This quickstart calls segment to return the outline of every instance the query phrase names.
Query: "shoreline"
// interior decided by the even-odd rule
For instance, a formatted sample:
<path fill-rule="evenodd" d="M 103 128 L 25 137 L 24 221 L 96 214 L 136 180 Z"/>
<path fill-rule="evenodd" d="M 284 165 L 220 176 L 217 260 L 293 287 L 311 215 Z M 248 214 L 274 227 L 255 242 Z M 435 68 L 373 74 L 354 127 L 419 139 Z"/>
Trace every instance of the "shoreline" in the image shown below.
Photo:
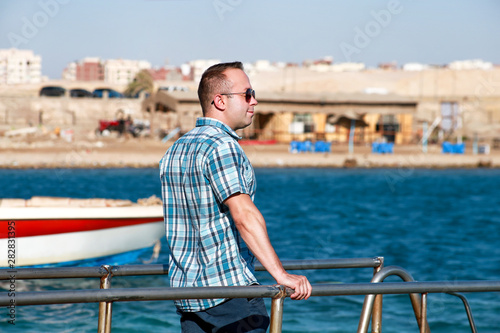
<path fill-rule="evenodd" d="M 374 168 L 409 169 L 488 168 L 500 168 L 500 151 L 494 150 L 488 155 L 473 155 L 469 146 L 464 154 L 456 155 L 442 154 L 439 145 L 429 146 L 429 153 L 423 153 L 418 145 L 394 146 L 394 154 L 372 154 L 369 146 L 355 146 L 353 154 L 349 154 L 347 144 L 333 144 L 331 153 L 289 153 L 287 144 L 274 144 L 272 145 L 242 145 L 243 149 L 255 168 Z M 154 140 L 140 140 L 112 139 L 100 141 L 67 143 L 69 142 L 20 144 L 0 147 L 0 169 L 51 169 L 66 168 L 83 169 L 130 168 L 155 168 L 159 166 L 159 162 L 171 143 L 164 143 Z"/>

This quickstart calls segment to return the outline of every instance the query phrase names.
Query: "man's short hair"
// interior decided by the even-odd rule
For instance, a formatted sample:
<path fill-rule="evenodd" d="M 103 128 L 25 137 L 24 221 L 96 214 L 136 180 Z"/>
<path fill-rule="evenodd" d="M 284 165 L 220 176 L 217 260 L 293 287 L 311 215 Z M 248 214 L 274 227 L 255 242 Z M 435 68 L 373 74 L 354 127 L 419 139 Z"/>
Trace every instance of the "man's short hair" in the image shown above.
<path fill-rule="evenodd" d="M 214 94 L 229 93 L 231 88 L 231 83 L 227 80 L 227 76 L 223 73 L 228 69 L 237 69 L 244 70 L 242 62 L 221 63 L 217 64 L 210 67 L 204 72 L 201 78 L 198 89 L 198 95 L 204 116 L 213 100 Z"/>

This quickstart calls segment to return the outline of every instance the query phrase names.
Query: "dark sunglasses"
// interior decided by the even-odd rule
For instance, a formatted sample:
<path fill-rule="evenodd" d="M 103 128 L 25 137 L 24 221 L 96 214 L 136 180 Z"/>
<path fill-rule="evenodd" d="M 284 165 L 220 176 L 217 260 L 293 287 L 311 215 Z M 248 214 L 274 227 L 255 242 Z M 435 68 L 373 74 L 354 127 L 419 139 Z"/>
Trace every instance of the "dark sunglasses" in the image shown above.
<path fill-rule="evenodd" d="M 256 95 L 255 90 L 248 88 L 245 92 L 237 93 L 224 93 L 219 95 L 245 95 L 245 99 L 248 104 L 253 96 L 254 100 Z"/>

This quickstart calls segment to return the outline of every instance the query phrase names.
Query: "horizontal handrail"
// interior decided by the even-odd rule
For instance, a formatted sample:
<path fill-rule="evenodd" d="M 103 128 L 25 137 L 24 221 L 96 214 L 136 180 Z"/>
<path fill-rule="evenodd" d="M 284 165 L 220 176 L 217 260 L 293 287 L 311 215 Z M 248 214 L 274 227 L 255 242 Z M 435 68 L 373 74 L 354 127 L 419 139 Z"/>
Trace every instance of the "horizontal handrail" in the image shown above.
<path fill-rule="evenodd" d="M 94 277 L 99 278 L 107 275 L 108 271 L 102 267 L 52 267 L 30 268 L 18 268 L 14 269 L 4 268 L 0 269 L 0 280 L 9 280 L 15 271 L 15 279 L 19 280 L 24 279 L 39 279 L 62 278 L 90 278 Z M 376 267 L 380 265 L 382 261 L 378 256 L 373 258 L 334 259 L 306 260 L 283 260 L 282 263 L 286 270 L 327 269 L 352 268 L 361 268 Z M 152 275 L 160 275 L 168 273 L 168 266 L 163 264 L 154 264 L 150 265 L 129 265 L 111 266 L 111 272 L 113 276 Z M 265 269 L 260 263 L 256 263 L 255 270 L 260 271 L 265 271 Z"/>
<path fill-rule="evenodd" d="M 37 292 L 16 292 L 15 297 L 16 306 L 25 305 L 59 304 L 64 303 L 83 303 L 129 301 L 153 301 L 183 299 L 226 298 L 248 298 L 261 297 L 272 298 L 278 295 L 280 291 L 279 286 L 268 286 L 222 287 L 195 287 L 173 288 L 166 287 L 158 288 L 127 288 L 49 291 Z M 313 284 L 312 296 L 327 296 L 385 294 L 438 293 L 459 292 L 500 292 L 500 281 L 457 281 L 449 282 L 395 282 L 373 283 L 331 284 Z M 6 292 L 0 294 L 0 306 L 8 306 L 11 299 Z M 291 290 L 287 289 L 287 296 L 291 295 Z"/>
<path fill-rule="evenodd" d="M 437 293 L 460 292 L 500 292 L 500 280 L 483 281 L 448 281 L 426 282 L 395 282 L 373 283 L 336 284 L 334 285 L 315 285 L 311 296 L 330 296 L 353 295 L 384 294 L 400 294 L 423 293 Z"/>
<path fill-rule="evenodd" d="M 105 276 L 109 273 L 103 266 L 98 267 L 50 267 L 30 268 L 0 269 L 0 280 L 9 280 L 14 273 L 16 280 L 27 279 L 40 279 L 63 278 L 99 278 Z M 168 273 L 168 265 L 154 264 L 152 265 L 130 265 L 112 266 L 112 276 L 131 276 L 135 275 L 139 276 L 144 275 L 160 275 Z"/>
<path fill-rule="evenodd" d="M 104 302 L 127 301 L 153 301 L 183 299 L 224 298 L 237 298 L 274 297 L 278 295 L 280 291 L 279 286 L 239 286 L 237 287 L 195 287 L 173 288 L 166 287 L 160 288 L 124 288 L 102 289 L 70 290 L 60 290 L 36 292 L 16 292 L 15 299 L 16 306 L 23 305 L 38 305 L 72 303 L 89 303 Z M 0 293 L 0 306 L 8 305 L 9 299 L 6 293 Z"/>
<path fill-rule="evenodd" d="M 382 257 L 376 257 L 372 258 L 357 258 L 335 259 L 328 259 L 306 260 L 285 260 L 282 262 L 283 266 L 286 270 L 330 269 L 358 268 L 377 267 L 381 265 L 383 261 Z M 255 270 L 260 271 L 265 271 L 265 269 L 260 263 L 256 263 Z"/>

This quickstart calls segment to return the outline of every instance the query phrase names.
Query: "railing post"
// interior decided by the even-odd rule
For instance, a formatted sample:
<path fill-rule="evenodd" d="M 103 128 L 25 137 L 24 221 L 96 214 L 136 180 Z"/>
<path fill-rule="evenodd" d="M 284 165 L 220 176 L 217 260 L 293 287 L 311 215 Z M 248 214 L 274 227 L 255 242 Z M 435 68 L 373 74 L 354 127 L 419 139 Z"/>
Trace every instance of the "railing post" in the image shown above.
<path fill-rule="evenodd" d="M 466 313 L 468 318 L 472 333 L 477 333 L 477 330 L 472 313 L 470 307 L 470 306 L 465 296 L 459 293 L 453 292 L 448 292 L 447 294 L 458 297 L 460 299 L 461 299 L 464 305 Z"/>
<path fill-rule="evenodd" d="M 422 303 L 423 301 L 419 294 L 415 293 L 410 293 L 410 298 L 411 302 L 414 312 L 417 323 L 421 332 L 425 332 L 430 333 L 430 328 L 428 324 L 427 319 L 423 320 L 422 318 L 424 309 L 422 307 Z M 422 323 L 424 323 L 423 328 L 422 327 Z"/>
<path fill-rule="evenodd" d="M 421 300 L 421 307 L 420 326 L 420 332 L 423 333 L 427 333 L 427 293 L 422 293 Z"/>
<path fill-rule="evenodd" d="M 365 297 L 357 333 L 364 333 L 368 332 L 369 323 L 376 295 L 374 294 L 367 294 Z M 382 269 L 375 275 L 371 282 L 374 283 L 381 283 L 387 276 L 396 275 L 400 277 L 407 282 L 414 282 L 413 277 L 405 270 L 397 266 L 390 266 Z M 414 293 L 410 293 L 409 295 L 416 319 L 419 327 L 421 326 L 421 316 L 422 312 L 420 294 Z M 425 320 L 425 332 L 431 333 L 427 320 Z"/>
<path fill-rule="evenodd" d="M 280 284 L 278 287 L 280 291 L 277 295 L 273 297 L 271 305 L 270 333 L 282 333 L 283 308 L 284 300 L 286 296 L 286 288 Z"/>
<path fill-rule="evenodd" d="M 111 331 L 112 306 L 112 302 L 100 302 L 99 305 L 98 331 L 98 333 L 110 333 Z M 107 265 L 100 266 L 108 273 L 100 278 L 100 289 L 109 289 L 111 286 L 111 281 L 112 273 L 111 266 Z"/>
<path fill-rule="evenodd" d="M 375 296 L 375 298 L 372 310 L 372 333 L 381 333 L 382 331 L 382 312 L 383 300 L 383 296 L 384 295 L 380 294 Z M 376 267 L 374 267 L 374 276 L 383 268 L 384 262 L 384 257 L 378 257 L 376 258 L 380 261 L 380 265 Z"/>

